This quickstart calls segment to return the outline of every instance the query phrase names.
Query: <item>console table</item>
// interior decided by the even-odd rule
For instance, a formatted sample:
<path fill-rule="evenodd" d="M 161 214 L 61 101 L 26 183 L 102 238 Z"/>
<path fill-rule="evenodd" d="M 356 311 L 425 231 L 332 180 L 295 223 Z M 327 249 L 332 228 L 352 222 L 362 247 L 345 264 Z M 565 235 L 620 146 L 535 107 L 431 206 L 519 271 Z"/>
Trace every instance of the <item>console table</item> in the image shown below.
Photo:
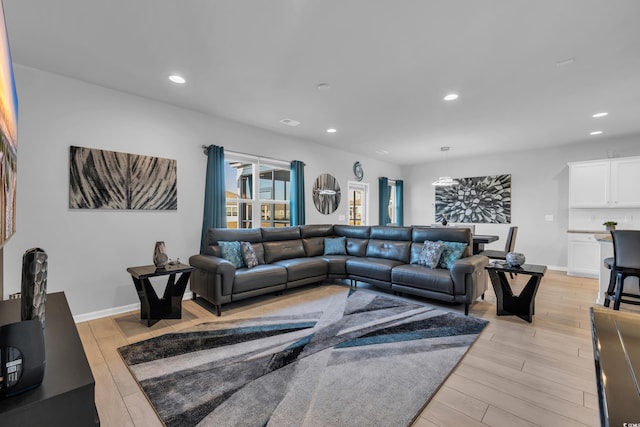
<path fill-rule="evenodd" d="M 181 304 L 185 289 L 190 275 L 194 268 L 188 265 L 179 263 L 166 266 L 161 270 L 152 265 L 126 268 L 131 275 L 141 303 L 141 310 L 140 315 L 142 320 L 146 320 L 148 328 L 162 319 L 180 319 L 182 314 Z M 167 282 L 162 299 L 158 297 L 149 279 L 158 276 L 169 276 Z M 177 283 L 175 280 L 176 274 L 180 274 Z"/>
<path fill-rule="evenodd" d="M 0 426 L 38 426 L 65 427 L 74 425 L 91 426 L 100 424 L 95 405 L 94 394 L 95 382 L 64 293 L 63 292 L 47 294 L 46 304 L 45 339 L 46 364 L 43 382 L 36 388 L 8 398 L 0 398 Z M 0 301 L 0 326 L 21 320 L 21 300 Z"/>
<path fill-rule="evenodd" d="M 547 266 L 529 264 L 525 264 L 514 268 L 505 262 L 495 261 L 486 266 L 496 295 L 497 303 L 497 315 L 515 315 L 530 323 L 532 322 L 532 317 L 535 313 L 535 297 L 541 280 L 547 270 Z M 512 274 L 521 274 L 531 276 L 523 289 L 519 295 L 514 295 L 506 273 Z"/>

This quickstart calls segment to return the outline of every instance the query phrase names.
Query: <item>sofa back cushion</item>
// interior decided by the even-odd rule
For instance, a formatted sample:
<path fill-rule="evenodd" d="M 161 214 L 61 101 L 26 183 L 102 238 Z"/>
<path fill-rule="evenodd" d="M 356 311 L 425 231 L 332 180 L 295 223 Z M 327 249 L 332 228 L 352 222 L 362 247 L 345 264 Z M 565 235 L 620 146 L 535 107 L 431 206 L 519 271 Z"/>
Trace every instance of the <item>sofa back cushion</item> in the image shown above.
<path fill-rule="evenodd" d="M 431 228 L 427 227 L 413 227 L 412 234 L 412 241 L 418 243 L 422 243 L 427 240 L 434 241 L 459 242 L 468 244 L 467 246 L 462 254 L 462 258 L 467 257 L 472 255 L 472 243 L 473 243 L 471 231 L 466 228 L 438 227 Z"/>
<path fill-rule="evenodd" d="M 412 227 L 382 226 L 372 226 L 370 232 L 370 239 L 388 240 L 403 241 L 411 241 L 412 237 Z"/>
<path fill-rule="evenodd" d="M 293 227 L 270 227 L 262 228 L 262 242 L 275 241 L 292 240 L 301 238 L 300 229 L 297 225 Z"/>
<path fill-rule="evenodd" d="M 306 255 L 309 256 L 316 256 L 323 255 L 324 251 L 324 238 L 333 236 L 333 225 L 319 224 L 314 224 L 310 225 L 303 225 L 299 227 Z"/>
<path fill-rule="evenodd" d="M 369 240 L 366 250 L 366 256 L 369 257 L 391 259 L 403 262 L 408 263 L 410 259 L 410 241 L 401 241 L 381 240 L 373 238 Z"/>
<path fill-rule="evenodd" d="M 267 241 L 263 242 L 265 261 L 267 264 L 286 259 L 306 257 L 305 250 L 301 239 L 294 240 L 272 241 Z"/>
<path fill-rule="evenodd" d="M 207 231 L 207 245 L 204 254 L 218 257 L 222 257 L 221 249 L 218 243 L 220 241 L 243 241 L 250 242 L 260 263 L 264 264 L 264 250 L 262 246 L 262 234 L 260 229 L 237 229 L 215 228 L 209 228 Z"/>
<path fill-rule="evenodd" d="M 338 225 L 334 225 L 333 230 L 335 236 L 342 236 L 350 238 L 364 239 L 368 239 L 370 236 L 370 231 L 371 227 L 367 226 Z"/>
<path fill-rule="evenodd" d="M 346 246 L 347 250 L 347 254 L 353 256 L 363 257 L 366 255 L 366 251 L 369 240 L 370 239 L 347 238 Z"/>
<path fill-rule="evenodd" d="M 325 237 L 309 237 L 307 238 L 303 238 L 302 240 L 306 256 L 318 256 L 323 255 L 324 251 L 324 241 Z"/>
<path fill-rule="evenodd" d="M 333 236 L 333 224 L 312 224 L 310 225 L 303 225 L 299 226 L 302 239 L 303 238 L 322 237 L 328 237 Z"/>

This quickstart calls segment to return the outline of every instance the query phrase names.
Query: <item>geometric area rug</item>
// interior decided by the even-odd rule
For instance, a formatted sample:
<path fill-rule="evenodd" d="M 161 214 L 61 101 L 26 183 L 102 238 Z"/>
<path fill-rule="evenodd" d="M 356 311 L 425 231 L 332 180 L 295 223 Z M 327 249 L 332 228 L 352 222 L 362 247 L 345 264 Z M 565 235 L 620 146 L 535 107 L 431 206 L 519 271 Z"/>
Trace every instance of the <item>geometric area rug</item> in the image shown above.
<path fill-rule="evenodd" d="M 486 320 L 449 312 L 426 305 L 364 291 L 346 290 L 298 309 L 257 318 L 205 323 L 181 332 L 171 333 L 122 347 L 118 351 L 165 426 L 401 426 L 410 425 L 456 366 L 487 324 Z"/>

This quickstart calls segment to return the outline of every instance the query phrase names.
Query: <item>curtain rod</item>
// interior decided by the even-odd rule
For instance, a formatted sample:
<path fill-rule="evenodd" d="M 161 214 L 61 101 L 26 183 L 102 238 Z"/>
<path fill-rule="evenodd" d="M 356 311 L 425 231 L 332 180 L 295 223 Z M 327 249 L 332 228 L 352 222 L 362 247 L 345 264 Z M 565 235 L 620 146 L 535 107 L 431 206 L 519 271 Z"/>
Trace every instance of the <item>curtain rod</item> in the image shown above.
<path fill-rule="evenodd" d="M 225 151 L 225 154 L 244 156 L 255 158 L 260 160 L 264 160 L 281 163 L 285 164 L 285 163 L 289 164 L 291 162 L 289 161 L 283 160 L 266 157 L 260 156 L 253 154 L 245 153 L 234 151 Z M 202 148 L 205 155 L 208 155 L 208 146 L 202 144 L 201 148 Z"/>

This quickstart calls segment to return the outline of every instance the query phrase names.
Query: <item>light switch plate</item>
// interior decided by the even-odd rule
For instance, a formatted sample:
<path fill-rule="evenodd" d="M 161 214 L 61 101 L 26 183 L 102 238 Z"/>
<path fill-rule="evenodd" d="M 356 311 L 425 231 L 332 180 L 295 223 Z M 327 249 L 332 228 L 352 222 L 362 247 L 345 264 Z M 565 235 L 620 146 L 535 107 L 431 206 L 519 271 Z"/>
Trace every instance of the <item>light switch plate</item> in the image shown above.
<path fill-rule="evenodd" d="M 549 221 L 550 222 L 554 220 L 554 216 L 551 214 L 546 214 L 545 217 L 545 221 Z"/>

